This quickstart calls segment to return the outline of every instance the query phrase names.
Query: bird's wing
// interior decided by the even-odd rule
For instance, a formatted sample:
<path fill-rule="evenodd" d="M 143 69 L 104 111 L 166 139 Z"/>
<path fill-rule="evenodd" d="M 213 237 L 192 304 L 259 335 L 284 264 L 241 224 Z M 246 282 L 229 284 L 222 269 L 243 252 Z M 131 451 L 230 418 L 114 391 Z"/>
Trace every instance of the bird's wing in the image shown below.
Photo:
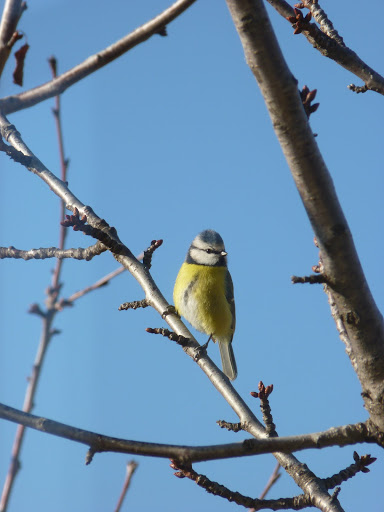
<path fill-rule="evenodd" d="M 230 308 L 232 315 L 232 322 L 231 327 L 234 333 L 236 322 L 235 302 L 234 299 L 234 289 L 232 279 L 230 274 L 227 270 L 225 281 L 225 292 L 226 298 L 230 306 Z"/>

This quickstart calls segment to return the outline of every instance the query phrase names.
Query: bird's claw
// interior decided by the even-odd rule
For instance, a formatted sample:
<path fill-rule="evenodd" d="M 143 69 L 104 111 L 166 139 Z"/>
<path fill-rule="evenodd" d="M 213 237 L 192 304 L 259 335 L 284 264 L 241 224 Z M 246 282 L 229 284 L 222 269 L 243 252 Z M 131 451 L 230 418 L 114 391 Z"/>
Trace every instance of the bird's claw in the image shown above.
<path fill-rule="evenodd" d="M 162 314 L 162 319 L 163 319 L 170 314 L 174 314 L 178 316 L 179 316 L 176 310 L 175 306 L 171 305 L 168 305 L 166 309 Z"/>
<path fill-rule="evenodd" d="M 212 337 L 212 335 L 211 334 L 208 340 L 205 344 L 201 345 L 200 346 L 196 348 L 196 352 L 194 357 L 195 361 L 198 361 L 202 356 L 207 354 L 207 351 L 208 345 Z"/>

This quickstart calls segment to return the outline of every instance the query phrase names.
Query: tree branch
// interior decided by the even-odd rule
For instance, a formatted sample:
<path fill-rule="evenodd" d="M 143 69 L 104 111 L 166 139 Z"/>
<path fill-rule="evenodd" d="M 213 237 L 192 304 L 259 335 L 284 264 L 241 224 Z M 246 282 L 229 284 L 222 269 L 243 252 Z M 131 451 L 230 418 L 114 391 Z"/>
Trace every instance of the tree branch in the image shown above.
<path fill-rule="evenodd" d="M 23 409 L 26 412 L 30 412 L 34 404 L 38 384 L 47 352 L 48 347 L 53 337 L 58 331 L 52 327 L 56 313 L 59 309 L 57 306 L 61 287 L 62 259 L 58 259 L 56 263 L 52 278 L 51 286 L 47 290 L 46 308 L 43 312 L 37 304 L 31 306 L 30 312 L 37 314 L 43 319 L 42 332 L 35 360 L 26 390 Z M 16 474 L 20 466 L 20 455 L 24 439 L 25 430 L 24 426 L 19 425 L 16 432 L 12 449 L 12 456 L 6 479 L 4 484 L 0 502 L 0 509 L 2 512 L 6 510 L 15 481 Z M 60 119 L 60 100 L 56 96 L 56 107 L 55 111 L 56 129 L 58 138 L 62 181 L 66 181 L 68 162 L 65 158 L 64 154 L 62 130 Z M 77 250 L 78 255 L 80 251 L 84 257 L 91 257 L 104 251 L 104 247 L 99 242 L 86 250 Z M 54 250 L 55 256 L 68 254 L 64 251 L 66 232 L 67 230 L 61 225 L 59 239 L 59 250 Z M 12 257 L 22 257 L 26 259 L 27 251 L 18 251 L 10 247 L 7 251 L 15 253 Z M 64 218 L 64 203 L 60 200 L 60 219 Z M 51 61 L 51 68 L 54 76 L 56 72 L 56 62 Z M 38 255 L 32 250 L 34 258 Z M 36 252 L 38 253 L 45 252 L 45 249 Z M 70 249 L 71 257 L 75 255 Z"/>
<path fill-rule="evenodd" d="M 361 79 L 364 83 L 367 89 L 377 92 L 384 95 L 384 77 L 370 67 L 352 50 L 346 46 L 339 43 L 336 39 L 331 37 L 325 33 L 312 22 L 310 31 L 304 29 L 301 33 L 305 36 L 312 46 L 316 49 L 323 55 L 331 59 Z M 284 0 L 267 0 L 284 18 L 288 18 L 294 16 L 294 9 Z M 354 87 L 348 86 L 352 89 Z"/>
<path fill-rule="evenodd" d="M 66 183 L 67 180 L 67 173 L 69 164 L 69 160 L 65 157 L 63 135 L 61 116 L 61 100 L 58 94 L 55 98 L 55 107 L 52 111 L 54 116 L 56 131 L 58 142 L 59 155 L 61 174 L 61 180 Z M 65 204 L 61 199 L 60 204 L 60 209 L 59 216 L 60 222 L 59 245 L 59 249 L 63 250 L 65 246 L 65 242 L 68 230 L 61 224 L 65 217 Z M 56 266 L 54 271 L 53 286 L 58 287 L 63 263 L 62 259 L 57 259 Z M 57 78 L 57 61 L 53 56 L 48 60 L 53 78 Z M 89 249 L 93 257 L 98 253 L 92 253 L 91 247 Z"/>
<path fill-rule="evenodd" d="M 259 499 L 264 499 L 270 490 L 273 486 L 279 479 L 281 476 L 280 470 L 281 468 L 279 464 L 276 464 L 276 465 L 265 487 L 259 497 Z M 251 512 L 255 512 L 252 510 L 248 511 Z"/>
<path fill-rule="evenodd" d="M 95 290 L 108 284 L 110 280 L 119 275 L 127 269 L 121 266 L 117 268 L 117 269 L 101 278 L 93 284 L 81 290 L 76 292 L 67 298 L 63 298 L 58 301 L 58 308 L 61 309 L 65 306 L 72 305 L 74 301 Z M 137 258 L 140 260 L 140 256 Z"/>
<path fill-rule="evenodd" d="M 115 512 L 120 512 L 124 499 L 126 495 L 131 482 L 132 477 L 134 473 L 138 466 L 138 464 L 133 460 L 128 463 L 127 464 L 126 471 L 126 475 L 122 491 L 121 492 L 118 502 L 114 511 Z"/>
<path fill-rule="evenodd" d="M 343 341 L 348 343 L 347 350 L 361 383 L 365 405 L 373 422 L 384 432 L 384 419 L 382 406 L 384 399 L 384 326 L 383 319 L 374 301 L 365 278 L 348 225 L 338 200 L 331 177 L 314 138 L 304 111 L 295 79 L 287 66 L 276 39 L 264 6 L 260 0 L 226 0 L 233 18 L 243 46 L 247 61 L 258 82 L 263 95 L 277 136 L 288 163 L 318 242 L 323 268 L 322 273 L 327 276 L 326 292 L 332 297 L 333 310 L 337 323 L 342 325 L 344 334 Z"/>
<path fill-rule="evenodd" d="M 179 471 L 173 474 L 179 478 L 188 478 L 204 489 L 209 493 L 235 503 L 244 507 L 252 507 L 252 512 L 266 509 L 277 510 L 285 510 L 287 509 L 300 510 L 311 506 L 311 501 L 309 496 L 304 494 L 290 498 L 281 498 L 274 500 L 252 498 L 231 490 L 224 486 L 207 478 L 206 476 L 198 473 L 193 469 L 191 465 L 183 464 L 178 461 L 172 461 L 171 467 Z"/>
<path fill-rule="evenodd" d="M 7 114 L 21 110 L 32 106 L 54 96 L 61 94 L 68 88 L 94 72 L 108 64 L 139 44 L 147 40 L 162 29 L 185 11 L 189 7 L 197 0 L 178 0 L 172 5 L 156 17 L 139 27 L 129 34 L 115 43 L 94 55 L 89 57 L 84 61 L 51 81 L 17 95 L 6 97 L 0 100 L 0 110 Z"/>
<path fill-rule="evenodd" d="M 81 429 L 49 419 L 24 412 L 0 403 L 0 418 L 43 432 L 83 444 L 89 447 L 92 453 L 113 452 L 156 457 L 177 459 L 178 461 L 191 463 L 270 453 L 277 451 L 287 453 L 309 449 L 319 449 L 332 446 L 347 446 L 359 443 L 377 443 L 376 433 L 368 423 L 361 423 L 332 428 L 326 431 L 294 436 L 258 439 L 249 438 L 241 442 L 218 445 L 198 446 L 173 445 L 135 441 L 112 437 Z"/>
<path fill-rule="evenodd" d="M 114 512 L 120 512 L 122 506 L 129 487 L 130 486 L 133 474 L 136 470 L 138 465 L 134 460 L 131 460 L 131 462 L 128 462 L 125 477 L 123 488 L 121 491 L 121 493 L 115 509 Z"/>
<path fill-rule="evenodd" d="M 61 249 L 53 247 L 47 248 L 31 249 L 26 251 L 17 249 L 12 246 L 8 247 L 0 247 L 0 259 L 9 258 L 28 260 L 33 259 L 57 258 L 59 259 L 70 258 L 89 261 L 94 257 L 106 251 L 107 249 L 103 244 L 98 241 L 97 243 L 87 248 L 79 248 Z"/>

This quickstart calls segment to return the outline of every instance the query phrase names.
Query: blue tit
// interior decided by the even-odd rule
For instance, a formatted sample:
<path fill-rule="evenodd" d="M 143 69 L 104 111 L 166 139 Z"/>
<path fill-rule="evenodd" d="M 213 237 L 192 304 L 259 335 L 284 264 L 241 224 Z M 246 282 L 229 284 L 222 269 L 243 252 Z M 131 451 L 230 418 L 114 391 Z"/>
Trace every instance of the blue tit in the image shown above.
<path fill-rule="evenodd" d="M 222 237 L 213 230 L 205 230 L 196 236 L 189 248 L 186 258 L 180 269 L 175 283 L 173 297 L 176 311 L 188 321 L 197 330 L 206 334 L 214 341 L 218 341 L 221 356 L 223 371 L 229 379 L 234 380 L 237 375 L 237 367 L 232 347 L 232 343 L 235 327 L 235 305 L 232 279 L 227 267 L 227 255 Z"/>

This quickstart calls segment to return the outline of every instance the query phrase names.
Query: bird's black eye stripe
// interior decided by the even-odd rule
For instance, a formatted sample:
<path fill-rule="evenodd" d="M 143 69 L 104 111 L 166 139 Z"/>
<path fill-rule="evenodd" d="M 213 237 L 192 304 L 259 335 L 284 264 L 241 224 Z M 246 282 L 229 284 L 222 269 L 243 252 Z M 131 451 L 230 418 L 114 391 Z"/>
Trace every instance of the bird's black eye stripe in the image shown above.
<path fill-rule="evenodd" d="M 215 254 L 220 255 L 222 251 L 223 250 L 214 250 L 213 248 L 209 248 L 203 249 L 205 248 L 194 246 L 196 245 L 191 245 L 190 250 L 193 249 L 194 249 L 205 252 L 208 254 Z"/>

